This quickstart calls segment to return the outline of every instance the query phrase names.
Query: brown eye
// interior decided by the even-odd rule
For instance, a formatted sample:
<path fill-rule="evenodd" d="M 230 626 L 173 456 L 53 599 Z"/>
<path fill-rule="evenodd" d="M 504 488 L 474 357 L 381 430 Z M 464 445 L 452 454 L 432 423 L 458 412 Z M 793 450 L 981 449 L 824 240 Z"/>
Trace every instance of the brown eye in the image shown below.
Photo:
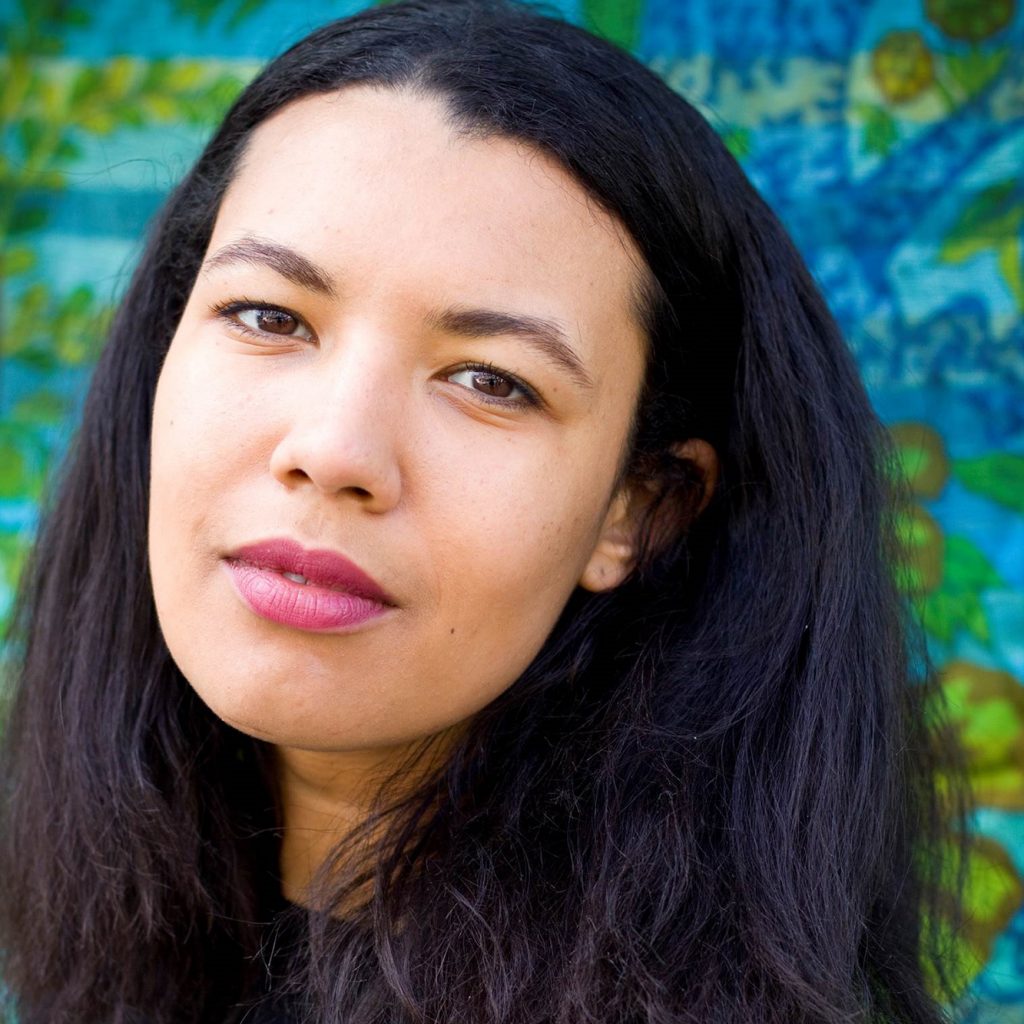
<path fill-rule="evenodd" d="M 479 390 L 493 397 L 507 398 L 515 391 L 515 385 L 506 378 L 494 373 L 482 371 L 470 371 L 475 390 Z"/>
<path fill-rule="evenodd" d="M 261 310 L 257 312 L 258 328 L 275 333 L 288 334 L 297 328 L 298 324 L 296 319 L 289 314 L 276 310 Z"/>
<path fill-rule="evenodd" d="M 447 378 L 477 395 L 486 402 L 513 407 L 538 405 L 538 399 L 531 388 L 514 376 L 487 365 L 468 365 L 447 374 Z"/>
<path fill-rule="evenodd" d="M 235 316 L 246 327 L 257 332 L 291 337 L 300 331 L 305 330 L 305 334 L 297 335 L 303 337 L 310 337 L 309 332 L 303 326 L 301 321 L 295 316 L 287 311 L 275 308 L 248 307 L 236 311 Z"/>

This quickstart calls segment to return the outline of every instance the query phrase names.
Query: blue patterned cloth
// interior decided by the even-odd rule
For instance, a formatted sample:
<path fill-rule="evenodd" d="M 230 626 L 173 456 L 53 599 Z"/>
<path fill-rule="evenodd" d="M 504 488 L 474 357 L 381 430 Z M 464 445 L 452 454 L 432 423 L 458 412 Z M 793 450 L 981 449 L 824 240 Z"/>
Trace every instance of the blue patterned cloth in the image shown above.
<path fill-rule="evenodd" d="M 905 526 L 916 555 L 908 580 L 969 750 L 980 804 L 974 827 L 982 838 L 971 874 L 971 919 L 964 970 L 973 983 L 958 1016 L 971 1024 L 1024 1022 L 1024 269 L 1024 12 L 1014 0 L 562 0 L 550 6 L 631 49 L 706 113 L 795 238 L 845 330 L 879 413 L 893 427 L 918 504 Z M 318 24 L 366 6 L 349 0 L 158 0 L 143 6 L 118 0 L 79 6 L 57 0 L 2 0 L 0 14 L 4 34 L 0 216 L 3 250 L 0 404 L 0 622 L 9 614 L 14 585 L 35 525 L 44 476 L 71 433 L 109 311 L 127 281 L 146 222 L 195 155 L 229 101 L 262 63 Z"/>

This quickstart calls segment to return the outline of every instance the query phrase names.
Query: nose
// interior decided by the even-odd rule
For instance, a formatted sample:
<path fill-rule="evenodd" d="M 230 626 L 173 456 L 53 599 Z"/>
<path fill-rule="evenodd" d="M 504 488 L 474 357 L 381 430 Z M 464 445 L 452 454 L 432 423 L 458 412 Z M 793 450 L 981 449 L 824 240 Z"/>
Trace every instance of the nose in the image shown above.
<path fill-rule="evenodd" d="M 394 507 L 400 499 L 402 480 L 397 442 L 402 425 L 400 388 L 396 387 L 395 361 L 383 358 L 378 344 L 376 354 L 361 351 L 357 344 L 338 351 L 339 359 L 324 358 L 306 365 L 281 383 L 288 391 L 286 425 L 271 455 L 269 472 L 287 488 L 311 486 L 328 495 L 349 494 L 368 510 L 382 512 Z"/>

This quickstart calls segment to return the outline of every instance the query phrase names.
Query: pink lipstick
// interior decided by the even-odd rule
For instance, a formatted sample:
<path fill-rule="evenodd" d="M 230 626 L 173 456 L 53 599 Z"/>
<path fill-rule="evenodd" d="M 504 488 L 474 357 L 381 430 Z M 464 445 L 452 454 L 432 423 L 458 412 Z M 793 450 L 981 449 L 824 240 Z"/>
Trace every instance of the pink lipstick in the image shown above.
<path fill-rule="evenodd" d="M 325 549 L 306 549 L 292 540 L 281 538 L 244 546 L 228 555 L 224 563 L 240 596 L 254 613 L 266 619 L 304 630 L 319 631 L 337 631 L 355 627 L 381 615 L 397 606 L 393 598 L 356 565 L 336 552 Z"/>

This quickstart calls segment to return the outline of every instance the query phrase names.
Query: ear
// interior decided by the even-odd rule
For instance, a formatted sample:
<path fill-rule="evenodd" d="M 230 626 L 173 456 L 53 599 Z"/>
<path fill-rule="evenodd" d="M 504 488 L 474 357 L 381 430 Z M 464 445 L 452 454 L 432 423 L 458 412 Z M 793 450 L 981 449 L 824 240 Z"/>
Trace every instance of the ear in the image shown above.
<path fill-rule="evenodd" d="M 663 480 L 632 480 L 626 482 L 614 495 L 605 516 L 596 544 L 579 580 L 580 587 L 595 592 L 611 590 L 623 582 L 634 566 L 638 551 L 639 529 L 644 512 L 663 490 Z M 700 439 L 690 439 L 672 446 L 671 453 L 675 459 L 689 463 L 699 479 L 699 495 L 689 503 L 687 519 L 690 523 L 703 511 L 711 497 L 717 482 L 719 465 L 717 454 L 709 443 Z M 679 506 L 672 502 L 667 514 L 676 516 L 676 520 L 665 525 L 670 535 L 681 527 Z"/>

